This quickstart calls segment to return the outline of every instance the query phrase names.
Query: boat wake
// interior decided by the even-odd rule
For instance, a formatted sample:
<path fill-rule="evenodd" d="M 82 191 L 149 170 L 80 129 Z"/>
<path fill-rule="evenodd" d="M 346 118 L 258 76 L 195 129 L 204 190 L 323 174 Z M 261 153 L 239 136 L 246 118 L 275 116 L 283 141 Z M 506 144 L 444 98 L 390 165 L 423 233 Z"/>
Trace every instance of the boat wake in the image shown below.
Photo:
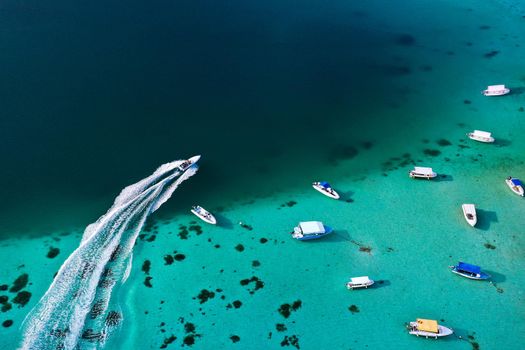
<path fill-rule="evenodd" d="M 94 223 L 86 228 L 79 247 L 64 262 L 46 293 L 32 310 L 24 322 L 24 331 L 21 349 L 95 349 L 103 347 L 108 336 L 117 329 L 123 317 L 115 297 L 130 273 L 133 247 L 148 215 L 156 210 L 167 201 L 180 184 L 196 173 L 198 165 L 193 165 L 183 172 L 179 167 L 184 161 L 175 161 L 161 166 L 150 176 L 123 189 L 110 209 Z"/>

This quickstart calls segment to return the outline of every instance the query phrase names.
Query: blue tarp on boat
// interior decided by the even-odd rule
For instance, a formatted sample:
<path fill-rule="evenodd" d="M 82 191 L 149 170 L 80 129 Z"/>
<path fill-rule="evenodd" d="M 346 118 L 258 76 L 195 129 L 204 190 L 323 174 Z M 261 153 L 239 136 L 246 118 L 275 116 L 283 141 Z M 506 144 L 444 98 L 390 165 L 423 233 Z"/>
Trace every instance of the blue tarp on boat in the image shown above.
<path fill-rule="evenodd" d="M 520 180 L 518 179 L 513 178 L 512 180 L 511 178 L 511 182 L 512 182 L 514 186 L 522 186 L 522 184 Z"/>
<path fill-rule="evenodd" d="M 324 181 L 320 182 L 320 185 L 325 188 L 331 188 L 331 187 L 328 182 Z"/>
<path fill-rule="evenodd" d="M 459 262 L 457 266 L 457 270 L 459 270 L 464 271 L 469 273 L 478 274 L 481 272 L 481 268 L 479 266 L 473 265 L 467 263 L 461 262 Z"/>

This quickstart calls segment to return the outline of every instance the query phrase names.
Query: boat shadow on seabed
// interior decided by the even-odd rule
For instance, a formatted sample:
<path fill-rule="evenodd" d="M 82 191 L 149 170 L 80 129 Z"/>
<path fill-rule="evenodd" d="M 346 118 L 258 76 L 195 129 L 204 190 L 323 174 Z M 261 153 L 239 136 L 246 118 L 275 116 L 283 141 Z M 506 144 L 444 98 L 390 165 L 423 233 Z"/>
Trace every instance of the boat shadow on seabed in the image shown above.
<path fill-rule="evenodd" d="M 492 222 L 496 223 L 498 222 L 498 218 L 496 212 L 479 209 L 475 209 L 477 210 L 477 216 L 478 220 L 477 221 L 476 228 L 485 231 L 489 230 L 490 226 Z"/>

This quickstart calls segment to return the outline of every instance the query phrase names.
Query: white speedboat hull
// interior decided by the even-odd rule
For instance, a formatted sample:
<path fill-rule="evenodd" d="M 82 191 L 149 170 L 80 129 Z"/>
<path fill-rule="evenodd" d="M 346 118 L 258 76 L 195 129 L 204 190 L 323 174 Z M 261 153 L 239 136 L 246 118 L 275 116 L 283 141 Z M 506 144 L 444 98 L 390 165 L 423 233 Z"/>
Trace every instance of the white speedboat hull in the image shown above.
<path fill-rule="evenodd" d="M 516 194 L 523 197 L 524 195 L 524 191 L 523 186 L 516 186 L 510 181 L 512 180 L 505 179 L 506 183 L 511 190 Z"/>
<path fill-rule="evenodd" d="M 332 190 L 331 192 L 327 190 L 323 187 L 321 185 L 314 183 L 312 186 L 314 189 L 323 194 L 333 199 L 339 199 L 340 197 L 338 193 L 335 190 L 331 189 Z"/>
<path fill-rule="evenodd" d="M 178 169 L 181 171 L 185 171 L 199 161 L 201 157 L 199 154 L 188 159 L 178 166 Z"/>
<path fill-rule="evenodd" d="M 472 133 L 468 133 L 470 134 L 467 134 L 470 139 L 480 142 L 487 143 L 492 143 L 496 140 L 492 137 L 488 137 L 490 138 L 484 137 L 480 137 Z"/>
<path fill-rule="evenodd" d="M 425 331 L 417 330 L 411 330 L 410 329 L 409 334 L 415 335 L 419 337 L 420 336 L 428 338 L 435 338 L 448 336 L 452 334 L 453 334 L 453 330 L 444 326 L 440 325 L 438 325 L 438 333 L 429 332 Z M 413 327 L 417 327 L 417 322 L 410 322 L 410 326 Z"/>
<path fill-rule="evenodd" d="M 507 94 L 510 93 L 510 89 L 509 88 L 505 88 L 505 89 L 497 91 L 495 91 L 483 90 L 482 93 L 483 95 L 491 97 L 496 96 L 502 96 Z"/>
<path fill-rule="evenodd" d="M 192 208 L 191 211 L 191 212 L 205 222 L 210 224 L 215 225 L 217 222 L 215 217 L 209 212 L 203 208 L 201 207 L 199 207 L 199 209 Z"/>
<path fill-rule="evenodd" d="M 371 279 L 370 282 L 365 284 L 353 284 L 350 282 L 349 281 L 346 285 L 348 290 L 349 289 L 350 290 L 362 288 L 367 288 L 373 285 L 374 283 L 373 279 L 372 281 Z"/>
<path fill-rule="evenodd" d="M 466 222 L 473 227 L 476 225 L 477 221 L 477 217 L 476 210 L 474 204 L 463 204 L 462 207 L 463 212 Z"/>

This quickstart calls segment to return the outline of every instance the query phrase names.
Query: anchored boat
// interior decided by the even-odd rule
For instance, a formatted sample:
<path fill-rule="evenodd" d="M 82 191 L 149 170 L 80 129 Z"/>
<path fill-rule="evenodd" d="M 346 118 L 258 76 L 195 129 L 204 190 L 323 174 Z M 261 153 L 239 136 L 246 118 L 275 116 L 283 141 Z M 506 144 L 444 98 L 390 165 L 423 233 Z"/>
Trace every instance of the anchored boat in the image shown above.
<path fill-rule="evenodd" d="M 434 169 L 427 167 L 414 167 L 414 169 L 409 172 L 409 176 L 412 178 L 424 178 L 429 179 L 434 178 L 438 175 L 432 170 Z"/>
<path fill-rule="evenodd" d="M 335 199 L 339 199 L 340 197 L 338 193 L 334 190 L 333 189 L 328 182 L 323 181 L 321 182 L 313 182 L 312 187 L 321 193 L 331 198 Z"/>
<path fill-rule="evenodd" d="M 371 278 L 370 280 L 368 276 L 363 276 L 361 277 L 354 277 L 350 278 L 350 281 L 346 284 L 347 288 L 347 289 L 352 290 L 356 288 L 367 288 L 375 283 L 374 282 Z"/>
<path fill-rule="evenodd" d="M 453 334 L 453 330 L 444 326 L 438 324 L 436 320 L 422 319 L 418 319 L 414 322 L 410 322 L 407 328 L 410 334 L 418 336 L 423 336 L 427 338 L 432 337 L 436 339 L 439 337 L 444 337 Z"/>
<path fill-rule="evenodd" d="M 485 131 L 475 130 L 472 132 L 467 134 L 468 137 L 473 140 L 486 143 L 492 143 L 496 140 L 491 136 L 491 133 Z"/>
<path fill-rule="evenodd" d="M 184 161 L 178 167 L 179 170 L 183 172 L 187 170 L 190 167 L 199 161 L 201 157 L 200 155 L 196 155 Z"/>
<path fill-rule="evenodd" d="M 476 209 L 474 204 L 462 204 L 462 208 L 464 216 L 467 222 L 473 227 L 475 226 L 477 222 L 477 218 Z"/>
<path fill-rule="evenodd" d="M 317 239 L 332 233 L 332 228 L 325 226 L 322 222 L 316 221 L 310 221 L 308 222 L 300 222 L 294 229 L 292 233 L 292 237 L 298 240 L 306 240 Z"/>
<path fill-rule="evenodd" d="M 523 197 L 524 195 L 524 190 L 522 182 L 519 179 L 508 176 L 505 181 L 509 187 L 514 193 Z"/>
<path fill-rule="evenodd" d="M 210 224 L 211 224 L 215 225 L 217 222 L 215 217 L 209 212 L 205 209 L 200 206 L 193 206 L 191 210 L 191 212 L 201 219 L 202 220 Z"/>
<path fill-rule="evenodd" d="M 477 280 L 485 280 L 491 277 L 489 274 L 482 272 L 480 267 L 478 266 L 462 262 L 460 262 L 455 266 L 450 266 L 452 272 L 459 275 L 470 279 Z"/>
<path fill-rule="evenodd" d="M 504 84 L 500 85 L 496 85 L 488 86 L 487 89 L 482 91 L 482 94 L 486 96 L 500 96 L 508 94 L 511 90 L 508 88 L 506 88 Z"/>

